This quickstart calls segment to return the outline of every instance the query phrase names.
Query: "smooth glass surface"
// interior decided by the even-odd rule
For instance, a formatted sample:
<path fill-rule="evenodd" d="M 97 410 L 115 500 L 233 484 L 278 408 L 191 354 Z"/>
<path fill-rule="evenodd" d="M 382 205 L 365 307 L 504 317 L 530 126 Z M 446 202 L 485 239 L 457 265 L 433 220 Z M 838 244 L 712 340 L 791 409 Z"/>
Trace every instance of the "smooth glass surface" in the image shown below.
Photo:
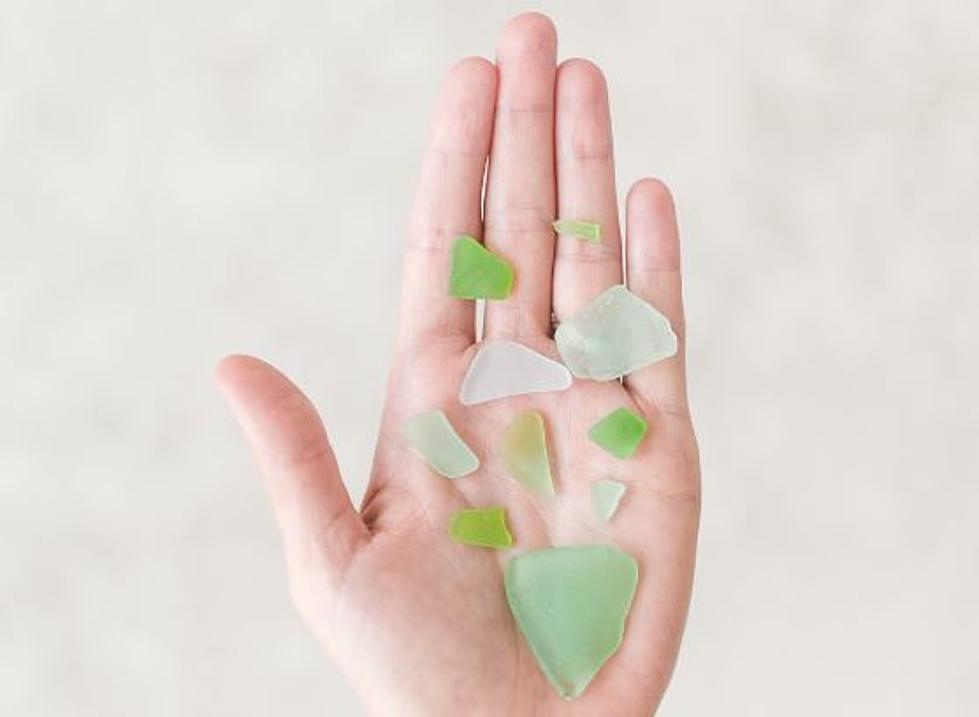
<path fill-rule="evenodd" d="M 647 433 L 648 424 L 643 417 L 628 409 L 623 407 L 608 414 L 589 429 L 589 438 L 608 452 L 616 457 L 624 459 L 633 455 Z"/>
<path fill-rule="evenodd" d="M 581 694 L 605 663 L 620 646 L 638 579 L 638 566 L 633 556 L 609 546 L 591 545 L 587 546 L 551 548 L 524 553 L 509 559 L 505 571 L 505 589 L 510 608 L 540 667 L 559 694 L 567 700 Z"/>
<path fill-rule="evenodd" d="M 451 516 L 449 530 L 451 538 L 457 542 L 469 545 L 494 548 L 505 548 L 513 545 L 513 540 L 506 523 L 504 508 L 497 506 L 492 507 L 460 510 Z"/>
<path fill-rule="evenodd" d="M 441 410 L 430 410 L 414 416 L 406 420 L 401 427 L 402 436 L 410 447 L 429 464 L 431 468 L 441 475 L 448 478 L 458 478 L 469 474 L 477 470 L 480 464 L 479 459 L 457 433 Z"/>
<path fill-rule="evenodd" d="M 572 376 L 564 365 L 517 342 L 506 340 L 493 340 L 482 342 L 462 381 L 459 398 L 462 405 L 473 405 L 501 398 L 523 394 L 564 390 L 572 385 Z"/>
<path fill-rule="evenodd" d="M 600 479 L 591 484 L 591 502 L 594 515 L 603 522 L 609 523 L 617 511 L 622 498 L 626 490 L 626 486 L 618 481 L 607 479 Z"/>
<path fill-rule="evenodd" d="M 552 495 L 554 491 L 547 450 L 543 417 L 537 411 L 528 411 L 516 417 L 506 429 L 503 436 L 501 450 L 505 467 L 512 477 L 532 492 L 545 495 Z"/>
<path fill-rule="evenodd" d="M 513 269 L 505 259 L 491 252 L 472 237 L 463 234 L 455 240 L 452 249 L 449 293 L 455 297 L 469 299 L 504 299 L 511 293 L 514 277 Z"/>
<path fill-rule="evenodd" d="M 578 377 L 605 380 L 615 379 L 675 354 L 677 349 L 677 340 L 666 317 L 650 305 L 632 293 L 624 285 L 615 285 L 599 295 L 575 315 L 559 324 L 554 338 L 565 365 Z"/>

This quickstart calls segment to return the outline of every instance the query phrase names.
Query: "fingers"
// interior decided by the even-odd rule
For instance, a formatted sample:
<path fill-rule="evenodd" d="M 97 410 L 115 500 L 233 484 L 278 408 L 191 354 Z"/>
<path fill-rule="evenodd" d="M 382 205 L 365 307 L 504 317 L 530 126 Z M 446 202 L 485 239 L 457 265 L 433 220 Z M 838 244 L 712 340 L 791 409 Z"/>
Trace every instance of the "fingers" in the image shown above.
<path fill-rule="evenodd" d="M 249 356 L 232 356 L 224 359 L 216 368 L 216 379 L 245 435 L 260 466 L 283 537 L 289 570 L 298 571 L 311 566 L 326 573 L 328 577 L 338 578 L 357 549 L 368 541 L 369 533 L 353 507 L 343 483 L 323 426 L 314 407 L 295 385 L 269 364 Z"/>
<path fill-rule="evenodd" d="M 625 383 L 638 397 L 662 412 L 686 417 L 688 413 L 685 379 L 685 329 L 681 285 L 679 236 L 672 197 L 664 183 L 654 179 L 645 179 L 636 183 L 629 193 L 626 204 L 627 237 L 626 244 L 628 283 L 630 289 L 667 316 L 678 338 L 678 351 L 675 356 L 629 375 Z"/>
<path fill-rule="evenodd" d="M 537 13 L 525 13 L 511 20 L 504 29 L 497 51 L 499 85 L 487 185 L 485 217 L 485 241 L 490 249 L 501 254 L 515 266 L 516 278 L 513 292 L 508 299 L 486 303 L 485 332 L 487 336 L 518 336 L 549 333 L 554 236 L 551 229 L 555 208 L 553 140 L 556 31 L 549 19 Z"/>
<path fill-rule="evenodd" d="M 600 224 L 602 243 L 594 244 L 573 237 L 558 236 L 555 253 L 553 285 L 553 308 L 558 320 L 567 318 L 609 286 L 622 282 L 621 248 L 615 184 L 608 96 L 604 76 L 595 65 L 585 60 L 576 59 L 565 62 L 558 68 L 556 90 L 556 149 L 558 217 L 594 222 Z"/>
<path fill-rule="evenodd" d="M 435 108 L 429 142 L 422 164 L 417 192 L 408 225 L 408 237 L 405 259 L 399 341 L 401 345 L 420 343 L 431 346 L 434 341 L 464 348 L 474 341 L 474 303 L 453 298 L 448 294 L 451 246 L 457 235 L 466 234 L 481 237 L 481 207 L 484 171 L 491 138 L 496 87 L 496 70 L 490 62 L 481 58 L 468 58 L 458 63 L 445 78 Z"/>

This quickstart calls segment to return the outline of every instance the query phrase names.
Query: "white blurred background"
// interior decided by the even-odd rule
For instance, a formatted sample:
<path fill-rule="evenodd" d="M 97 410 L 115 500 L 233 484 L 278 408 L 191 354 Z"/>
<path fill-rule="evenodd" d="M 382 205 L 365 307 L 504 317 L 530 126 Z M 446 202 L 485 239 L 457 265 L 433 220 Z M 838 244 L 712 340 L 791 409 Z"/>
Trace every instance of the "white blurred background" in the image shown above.
<path fill-rule="evenodd" d="M 490 54 L 503 21 L 526 2 L 231 0 L 0 0 L 0 713 L 7 715 L 150 716 L 359 715 L 361 707 L 289 607 L 277 537 L 249 456 L 209 379 L 213 363 L 227 351 L 257 352 L 287 370 L 321 407 L 355 500 L 364 489 L 396 314 L 400 237 L 438 81 L 447 65 L 464 54 Z M 586 55 L 603 65 L 611 88 L 621 191 L 642 174 L 663 176 L 676 193 L 684 238 L 691 392 L 703 453 L 705 503 L 698 579 L 684 649 L 661 714 L 672 716 L 976 715 L 979 630 L 979 235 L 979 5 L 959 0 L 649 1 L 540 3 L 558 22 L 562 57 Z"/>

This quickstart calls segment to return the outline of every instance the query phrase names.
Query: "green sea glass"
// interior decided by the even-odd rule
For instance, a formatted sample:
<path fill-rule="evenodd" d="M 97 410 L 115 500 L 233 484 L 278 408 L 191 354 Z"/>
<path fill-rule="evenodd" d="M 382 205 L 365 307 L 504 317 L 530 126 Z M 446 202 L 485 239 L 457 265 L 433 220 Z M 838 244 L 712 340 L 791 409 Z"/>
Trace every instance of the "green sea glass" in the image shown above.
<path fill-rule="evenodd" d="M 614 285 L 598 296 L 576 314 L 560 324 L 555 332 L 555 341 L 565 364 L 575 376 L 599 380 L 615 379 L 675 354 L 677 350 L 677 339 L 670 326 L 668 319 L 653 307 L 632 293 L 624 285 Z"/>
<path fill-rule="evenodd" d="M 624 459 L 633 455 L 646 434 L 648 425 L 643 417 L 626 408 L 619 408 L 608 414 L 590 428 L 588 434 L 591 440 L 616 457 Z"/>
<path fill-rule="evenodd" d="M 562 697 L 571 700 L 582 693 L 603 665 L 619 648 L 638 579 L 638 566 L 633 557 L 619 549 L 598 545 L 575 547 L 559 547 L 528 552 L 511 558 L 506 565 L 504 580 L 509 606 L 538 663 L 547 678 Z"/>
<path fill-rule="evenodd" d="M 626 486 L 618 481 L 607 479 L 596 480 L 591 485 L 591 500 L 593 512 L 598 519 L 608 524 L 618 509 L 621 500 L 626 490 Z"/>
<path fill-rule="evenodd" d="M 450 294 L 455 297 L 467 299 L 503 299 L 510 295 L 514 279 L 514 270 L 507 261 L 485 248 L 479 241 L 468 235 L 462 235 L 455 240 L 452 248 L 450 282 Z"/>
<path fill-rule="evenodd" d="M 513 545 L 513 540 L 507 526 L 503 508 L 498 506 L 485 508 L 460 510 L 451 516 L 449 530 L 451 538 L 457 542 L 469 545 L 493 548 L 505 548 Z"/>
<path fill-rule="evenodd" d="M 533 492 L 540 494 L 553 495 L 554 491 L 547 450 L 543 417 L 537 411 L 528 411 L 517 416 L 505 430 L 502 441 L 501 452 L 505 467 L 514 479 Z"/>
<path fill-rule="evenodd" d="M 431 468 L 446 478 L 458 478 L 469 474 L 477 470 L 480 464 L 479 459 L 454 429 L 443 412 L 437 409 L 424 412 L 411 417 L 402 424 L 401 433 L 407 444 L 429 464 Z"/>
<path fill-rule="evenodd" d="M 575 237 L 596 244 L 601 243 L 601 236 L 600 225 L 596 223 L 571 219 L 558 219 L 552 223 L 554 230 L 557 234 Z"/>

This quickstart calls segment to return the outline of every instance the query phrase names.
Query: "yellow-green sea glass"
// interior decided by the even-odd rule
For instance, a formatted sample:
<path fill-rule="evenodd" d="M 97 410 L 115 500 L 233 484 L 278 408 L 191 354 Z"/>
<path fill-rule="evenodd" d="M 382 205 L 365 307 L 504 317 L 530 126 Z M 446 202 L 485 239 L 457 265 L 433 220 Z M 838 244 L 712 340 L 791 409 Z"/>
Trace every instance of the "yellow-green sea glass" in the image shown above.
<path fill-rule="evenodd" d="M 469 474 L 477 470 L 480 464 L 479 459 L 458 434 L 442 411 L 437 409 L 424 412 L 411 417 L 402 424 L 401 431 L 403 438 L 412 449 L 429 464 L 431 468 L 446 478 L 458 478 Z"/>
<path fill-rule="evenodd" d="M 551 548 L 524 553 L 509 559 L 504 577 L 507 600 L 518 625 L 546 677 L 562 697 L 571 700 L 582 693 L 604 664 L 619 648 L 638 579 L 638 566 L 632 555 L 607 545 Z"/>
<path fill-rule="evenodd" d="M 471 236 L 463 235 L 456 239 L 452 247 L 450 281 L 449 291 L 452 296 L 467 299 L 503 299 L 510 295 L 514 279 L 514 271 L 510 264 L 503 258 L 491 252 L 482 244 Z"/>
<path fill-rule="evenodd" d="M 516 417 L 504 431 L 501 448 L 501 452 L 505 467 L 513 478 L 531 491 L 539 494 L 552 495 L 554 491 L 547 450 L 544 423 L 542 415 L 535 411 L 528 411 Z"/>
<path fill-rule="evenodd" d="M 621 500 L 626 490 L 626 485 L 611 479 L 602 479 L 591 483 L 591 500 L 593 512 L 598 519 L 605 523 L 609 523 L 618 509 Z"/>
<path fill-rule="evenodd" d="M 677 340 L 667 318 L 653 307 L 632 293 L 624 285 L 614 285 L 598 296 L 576 314 L 560 324 L 555 333 L 556 344 L 566 366 L 577 377 L 604 380 L 615 379 L 677 353 Z"/>
<path fill-rule="evenodd" d="M 451 516 L 449 530 L 451 538 L 457 542 L 470 545 L 493 548 L 505 548 L 513 545 L 513 540 L 507 526 L 503 508 L 498 506 L 493 507 L 461 510 Z"/>
<path fill-rule="evenodd" d="M 633 455 L 642 441 L 647 431 L 648 425 L 644 418 L 628 409 L 623 407 L 615 410 L 604 417 L 590 428 L 588 434 L 591 440 L 616 457 L 624 459 Z"/>
<path fill-rule="evenodd" d="M 552 223 L 555 232 L 560 235 L 570 236 L 596 244 L 601 243 L 601 232 L 599 223 L 570 219 L 558 219 Z"/>

